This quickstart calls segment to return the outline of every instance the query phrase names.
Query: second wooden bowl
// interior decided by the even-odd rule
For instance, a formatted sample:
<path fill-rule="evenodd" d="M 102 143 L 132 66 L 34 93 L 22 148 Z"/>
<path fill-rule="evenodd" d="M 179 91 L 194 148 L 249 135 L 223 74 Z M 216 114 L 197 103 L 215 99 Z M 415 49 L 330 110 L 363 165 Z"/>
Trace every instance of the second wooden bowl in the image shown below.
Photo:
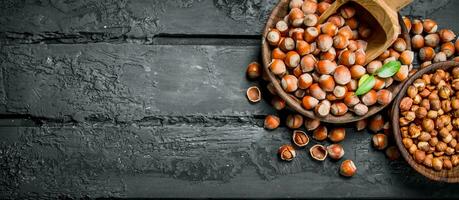
<path fill-rule="evenodd" d="M 407 91 L 407 89 L 416 79 L 421 78 L 423 74 L 430 73 L 434 73 L 437 69 L 442 69 L 446 71 L 454 67 L 459 66 L 459 62 L 450 61 L 446 62 L 443 62 L 430 65 L 430 66 L 420 70 L 408 79 L 404 85 L 401 89 L 398 95 L 394 101 L 391 113 L 392 113 L 392 126 L 395 140 L 403 158 L 407 161 L 409 165 L 421 174 L 432 180 L 453 183 L 459 183 L 459 166 L 455 167 L 451 170 L 436 171 L 421 164 L 416 163 L 412 156 L 404 146 L 402 142 L 402 138 L 399 125 L 400 113 L 399 107 L 401 101 L 404 97 Z"/>
<path fill-rule="evenodd" d="M 287 105 L 292 109 L 297 112 L 309 118 L 314 119 L 319 119 L 324 122 L 331 123 L 340 124 L 352 122 L 367 118 L 377 113 L 386 107 L 388 105 L 375 105 L 370 107 L 368 113 L 362 116 L 357 116 L 350 112 L 342 116 L 334 116 L 331 114 L 325 117 L 321 118 L 315 115 L 313 111 L 305 110 L 298 101 L 290 97 L 282 88 L 279 81 L 274 74 L 272 74 L 269 68 L 269 64 L 271 61 L 271 49 L 269 45 L 266 41 L 266 37 L 271 28 L 275 26 L 276 23 L 284 18 L 288 13 L 289 4 L 289 0 L 280 0 L 277 6 L 273 10 L 268 20 L 263 33 L 262 44 L 262 59 L 265 70 L 277 93 L 281 98 L 285 100 Z M 399 13 L 399 22 L 402 29 L 402 34 L 407 42 L 408 49 L 411 49 L 410 38 L 409 34 L 405 25 Z M 395 96 L 401 88 L 402 83 L 396 82 L 398 83 L 393 82 L 395 83 L 387 89 L 391 91 Z M 372 17 L 367 14 L 365 15 L 363 11 L 360 13 L 366 17 L 365 18 L 371 22 L 377 23 L 375 19 L 371 20 Z"/>

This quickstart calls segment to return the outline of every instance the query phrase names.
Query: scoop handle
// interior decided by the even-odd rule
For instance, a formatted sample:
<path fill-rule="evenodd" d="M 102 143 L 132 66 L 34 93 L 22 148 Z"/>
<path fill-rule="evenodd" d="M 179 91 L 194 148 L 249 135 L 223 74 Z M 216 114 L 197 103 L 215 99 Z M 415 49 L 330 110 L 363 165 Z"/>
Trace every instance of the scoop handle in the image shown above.
<path fill-rule="evenodd" d="M 391 8 L 395 11 L 399 11 L 406 6 L 412 2 L 412 0 L 384 0 L 385 3 Z"/>

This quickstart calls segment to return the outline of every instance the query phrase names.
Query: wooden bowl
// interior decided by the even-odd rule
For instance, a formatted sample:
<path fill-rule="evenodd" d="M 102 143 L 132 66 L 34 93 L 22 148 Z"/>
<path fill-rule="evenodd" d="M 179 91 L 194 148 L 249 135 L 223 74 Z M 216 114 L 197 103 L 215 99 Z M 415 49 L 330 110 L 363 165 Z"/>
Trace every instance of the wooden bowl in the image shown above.
<path fill-rule="evenodd" d="M 422 69 L 417 72 L 406 81 L 395 100 L 391 111 L 392 115 L 391 114 L 392 119 L 391 121 L 394 135 L 396 143 L 403 157 L 409 164 L 413 168 L 418 172 L 423 175 L 432 180 L 446 182 L 451 183 L 455 183 L 459 182 L 459 167 L 455 167 L 451 170 L 436 171 L 421 164 L 416 163 L 408 151 L 404 146 L 402 142 L 402 138 L 400 130 L 399 122 L 400 114 L 399 106 L 402 98 L 405 96 L 407 89 L 413 82 L 424 74 L 428 73 L 432 73 L 439 69 L 448 70 L 453 67 L 459 66 L 459 62 L 450 61 L 446 62 L 442 62 L 434 64 Z"/>
<path fill-rule="evenodd" d="M 265 70 L 277 93 L 281 98 L 285 100 L 288 107 L 301 114 L 309 118 L 314 119 L 319 119 L 323 122 L 339 124 L 354 122 L 363 119 L 367 118 L 377 113 L 386 107 L 388 105 L 376 105 L 369 107 L 369 111 L 366 115 L 360 116 L 354 115 L 351 111 L 342 116 L 335 116 L 331 114 L 325 117 L 316 116 L 314 112 L 304 109 L 298 101 L 290 97 L 282 88 L 279 81 L 274 74 L 272 74 L 269 68 L 269 64 L 271 61 L 271 48 L 266 40 L 266 37 L 270 29 L 275 26 L 278 21 L 283 19 L 288 13 L 289 4 L 289 0 L 280 0 L 277 6 L 273 10 L 268 20 L 263 33 L 262 42 L 262 60 Z M 403 36 L 407 42 L 407 48 L 411 49 L 410 37 L 406 27 L 399 13 L 399 21 L 402 31 Z M 387 89 L 391 91 L 394 95 L 398 93 L 401 88 L 402 83 L 394 81 L 394 84 Z M 372 16 L 364 15 L 368 18 Z M 373 18 L 373 20 L 369 19 L 371 21 L 375 21 Z"/>

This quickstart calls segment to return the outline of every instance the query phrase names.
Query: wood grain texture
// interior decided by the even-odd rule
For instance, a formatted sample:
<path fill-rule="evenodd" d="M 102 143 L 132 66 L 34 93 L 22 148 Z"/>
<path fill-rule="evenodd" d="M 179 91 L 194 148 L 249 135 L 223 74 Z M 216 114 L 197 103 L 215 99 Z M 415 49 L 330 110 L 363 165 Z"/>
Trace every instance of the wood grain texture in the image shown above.
<path fill-rule="evenodd" d="M 0 33 L 3 37 L 4 42 L 23 43 L 80 43 L 110 41 L 124 41 L 136 43 L 154 43 L 156 37 L 163 35 L 216 35 L 259 36 L 272 9 L 278 0 L 241 0 L 237 1 L 217 0 L 157 0 L 153 1 L 143 0 L 116 1 L 104 0 L 66 1 L 62 0 L 44 1 L 18 1 L 6 0 L 0 2 L 1 11 L 0 16 Z M 418 0 L 400 12 L 404 15 L 424 17 L 433 17 L 447 27 L 454 27 L 454 31 L 459 31 L 459 27 L 455 27 L 455 19 L 459 18 L 459 13 L 447 8 L 459 5 L 458 1 L 446 0 Z"/>
<path fill-rule="evenodd" d="M 427 181 L 401 161 L 392 162 L 387 160 L 383 154 L 370 147 L 371 134 L 364 132 L 354 132 L 343 144 L 346 152 L 345 159 L 354 159 L 359 171 L 355 177 L 348 179 L 338 176 L 338 164 L 328 159 L 324 162 L 314 162 L 306 150 L 299 150 L 297 159 L 290 163 L 280 161 L 274 156 L 279 145 L 290 142 L 290 132 L 283 128 L 271 132 L 263 130 L 259 125 L 217 126 L 204 123 L 192 125 L 154 125 L 147 123 L 125 125 L 61 125 L 57 124 L 40 127 L 0 127 L 0 163 L 1 172 L 0 197 L 23 197 L 35 195 L 81 197 L 87 196 L 92 197 L 110 196 L 125 197 L 291 197 L 386 197 L 399 198 L 404 197 L 423 198 L 428 196 L 443 197 L 452 197 L 458 194 L 450 192 L 459 189 L 457 185 L 449 185 Z"/>
<path fill-rule="evenodd" d="M 126 44 L 119 45 L 105 44 L 93 44 L 91 45 L 24 45 L 1 47 L 0 54 L 3 63 L 0 68 L 4 73 L 4 92 L 7 97 L 0 104 L 6 108 L 5 114 L 22 114 L 59 120 L 93 121 L 91 120 L 127 122 L 144 119 L 151 116 L 164 115 L 186 116 L 191 115 L 222 116 L 254 116 L 275 113 L 266 102 L 252 105 L 245 98 L 245 89 L 257 83 L 248 81 L 244 75 L 246 64 L 258 59 L 259 50 L 257 46 L 227 46 L 161 45 L 149 46 Z"/>

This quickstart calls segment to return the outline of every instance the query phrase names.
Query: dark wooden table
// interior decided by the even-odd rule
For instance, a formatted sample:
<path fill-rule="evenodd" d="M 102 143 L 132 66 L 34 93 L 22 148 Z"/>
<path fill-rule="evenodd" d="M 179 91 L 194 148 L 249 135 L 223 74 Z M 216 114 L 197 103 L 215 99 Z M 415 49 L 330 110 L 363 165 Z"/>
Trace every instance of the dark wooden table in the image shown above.
<path fill-rule="evenodd" d="M 313 162 L 306 151 L 300 151 L 297 159 L 289 163 L 279 161 L 275 154 L 279 146 L 290 141 L 290 131 L 284 128 L 269 132 L 262 128 L 264 116 L 275 112 L 266 101 L 253 105 L 249 104 L 244 95 L 245 89 L 255 83 L 247 81 L 244 75 L 246 64 L 260 58 L 260 32 L 268 15 L 276 0 L 133 0 L 28 1 L 3 0 L 0 4 L 0 44 L 0 198 L 38 197 L 240 197 L 371 198 L 375 197 L 406 198 L 459 197 L 458 185 L 432 182 L 413 171 L 403 160 L 389 161 L 382 152 L 374 150 L 370 143 L 371 134 L 365 131 L 357 132 L 349 125 L 347 139 L 344 143 L 347 158 L 355 160 L 358 170 L 357 175 L 349 180 L 338 175 L 339 164 L 331 161 Z M 415 2 L 402 13 L 406 15 L 434 18 L 443 27 L 449 27 L 459 32 L 459 1 L 448 0 L 424 1 Z"/>

